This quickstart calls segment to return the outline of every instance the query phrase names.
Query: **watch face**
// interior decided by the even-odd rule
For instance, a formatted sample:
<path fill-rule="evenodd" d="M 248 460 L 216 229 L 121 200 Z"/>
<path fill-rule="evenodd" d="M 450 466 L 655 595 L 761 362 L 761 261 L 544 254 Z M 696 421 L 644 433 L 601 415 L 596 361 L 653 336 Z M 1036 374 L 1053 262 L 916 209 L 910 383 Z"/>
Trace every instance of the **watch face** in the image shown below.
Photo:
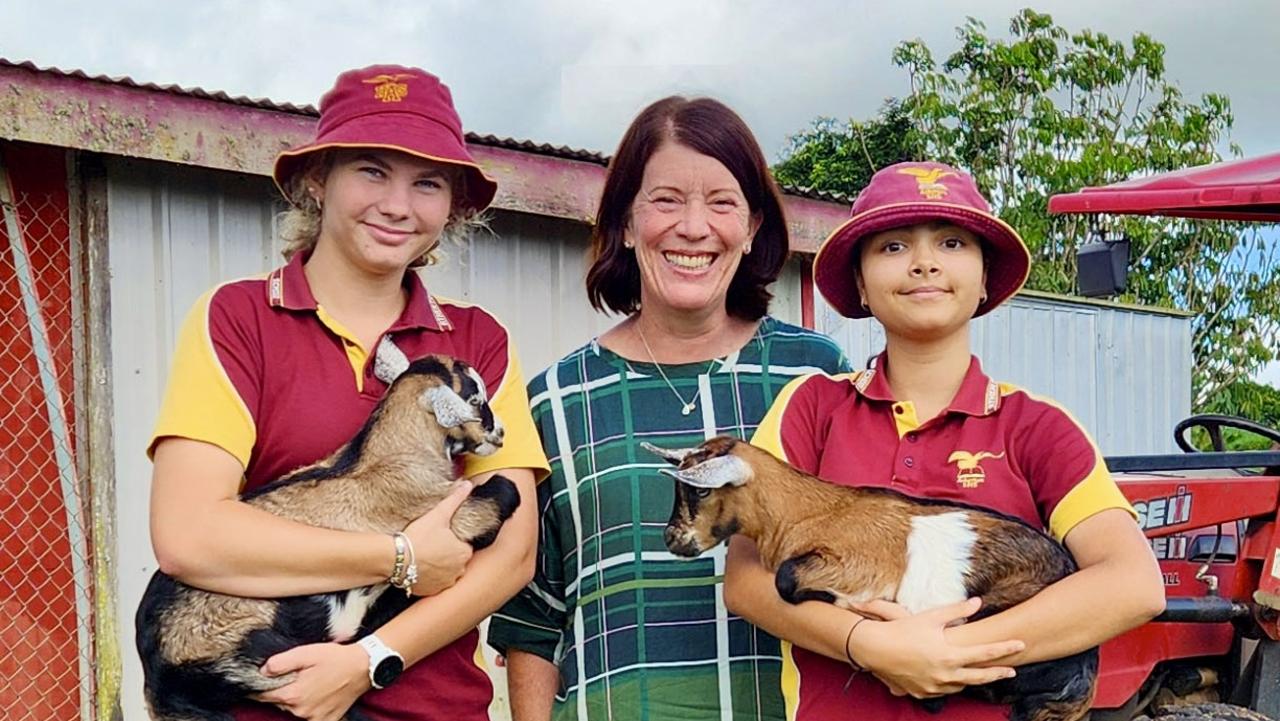
<path fill-rule="evenodd" d="M 403 670 L 403 661 L 398 657 L 390 654 L 379 661 L 373 672 L 373 680 L 377 687 L 382 688 L 387 686 L 396 680 Z"/>

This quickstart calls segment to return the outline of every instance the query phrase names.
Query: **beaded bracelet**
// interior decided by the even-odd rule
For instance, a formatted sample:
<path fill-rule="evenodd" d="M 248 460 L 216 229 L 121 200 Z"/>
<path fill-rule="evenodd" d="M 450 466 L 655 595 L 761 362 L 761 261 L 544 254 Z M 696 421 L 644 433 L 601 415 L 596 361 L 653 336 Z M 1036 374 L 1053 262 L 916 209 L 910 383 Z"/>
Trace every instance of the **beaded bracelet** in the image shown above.
<path fill-rule="evenodd" d="M 417 581 L 418 576 L 416 562 L 416 556 L 411 542 L 406 535 L 401 532 L 392 533 L 396 554 L 392 572 L 388 580 L 389 584 L 404 591 L 410 596 L 412 587 Z"/>

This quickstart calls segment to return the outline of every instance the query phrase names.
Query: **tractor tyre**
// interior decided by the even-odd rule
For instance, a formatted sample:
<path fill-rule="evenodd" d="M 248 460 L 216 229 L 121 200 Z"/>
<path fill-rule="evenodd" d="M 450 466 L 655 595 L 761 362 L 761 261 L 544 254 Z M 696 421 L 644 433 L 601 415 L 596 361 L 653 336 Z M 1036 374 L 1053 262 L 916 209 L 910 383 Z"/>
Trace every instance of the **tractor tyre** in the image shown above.
<path fill-rule="evenodd" d="M 1152 721 L 1274 721 L 1269 717 L 1245 707 L 1223 703 L 1202 703 L 1198 704 L 1160 707 L 1154 710 L 1151 717 Z"/>

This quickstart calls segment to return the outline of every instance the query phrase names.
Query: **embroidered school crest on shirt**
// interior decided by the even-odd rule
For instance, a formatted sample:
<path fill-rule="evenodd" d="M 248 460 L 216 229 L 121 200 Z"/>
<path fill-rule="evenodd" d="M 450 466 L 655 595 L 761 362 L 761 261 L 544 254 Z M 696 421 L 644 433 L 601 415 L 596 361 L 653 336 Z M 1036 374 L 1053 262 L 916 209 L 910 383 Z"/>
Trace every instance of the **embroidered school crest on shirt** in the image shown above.
<path fill-rule="evenodd" d="M 972 453 L 965 451 L 955 451 L 948 457 L 947 462 L 957 464 L 957 477 L 956 481 L 959 486 L 966 489 L 973 489 L 985 482 L 985 473 L 980 464 L 983 460 L 1004 458 L 1005 453 L 994 454 L 989 452 Z"/>
<path fill-rule="evenodd" d="M 398 102 L 402 101 L 408 94 L 408 84 L 402 81 L 414 77 L 409 74 L 399 73 L 397 74 L 383 74 L 362 80 L 364 83 L 374 85 L 374 94 L 375 98 L 385 103 Z"/>
<path fill-rule="evenodd" d="M 939 181 L 946 177 L 957 177 L 955 172 L 939 168 L 905 167 L 897 170 L 898 173 L 915 177 L 920 194 L 927 199 L 934 200 L 940 199 L 946 196 L 950 190 Z"/>

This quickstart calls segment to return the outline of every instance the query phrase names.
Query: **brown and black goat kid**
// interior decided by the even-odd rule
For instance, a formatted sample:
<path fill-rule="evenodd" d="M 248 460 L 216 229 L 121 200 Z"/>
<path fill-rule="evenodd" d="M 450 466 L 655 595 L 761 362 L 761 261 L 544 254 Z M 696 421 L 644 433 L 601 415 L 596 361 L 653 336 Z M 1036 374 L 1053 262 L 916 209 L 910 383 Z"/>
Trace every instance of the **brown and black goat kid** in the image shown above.
<path fill-rule="evenodd" d="M 1062 545 L 1019 519 L 983 509 L 942 501 L 916 499 L 887 489 L 846 487 L 829 483 L 799 471 L 765 451 L 729 437 L 717 437 L 693 449 L 667 450 L 645 446 L 678 468 L 664 472 L 677 479 L 673 513 L 665 532 L 666 544 L 673 554 L 693 558 L 737 533 L 754 539 L 764 565 L 775 571 L 776 589 L 790 603 L 819 599 L 845 608 L 876 599 L 897 602 L 913 614 L 980 596 L 983 603 L 974 620 L 1015 606 L 1078 568 Z M 1096 686 L 1098 652 L 1096 647 L 1062 659 L 1019 666 L 1016 677 L 966 689 L 961 693 L 990 702 L 1012 704 L 1011 721 L 1073 721 L 1087 714 Z M 922 702 L 931 711 L 941 710 L 939 699 Z"/>
<path fill-rule="evenodd" d="M 301 523 L 338 530 L 397 532 L 432 508 L 450 492 L 455 480 L 452 457 L 461 454 L 489 455 L 502 444 L 503 429 L 489 408 L 481 376 L 466 364 L 443 356 L 429 356 L 409 364 L 396 348 L 379 347 L 378 375 L 392 384 L 355 437 L 329 457 L 241 496 L 245 503 Z M 148 586 L 136 615 L 137 645 L 144 669 L 146 700 L 155 720 L 231 719 L 229 709 L 250 694 L 276 688 L 292 680 L 291 676 L 266 677 L 258 670 L 270 656 L 298 645 L 330 641 L 351 642 L 369 634 L 414 601 L 387 583 L 344 591 L 273 599 L 240 598 L 196 589 L 158 571 Z M 518 489 L 508 478 L 496 476 L 477 486 L 452 518 L 453 533 L 477 549 L 490 545 L 520 502 Z M 387 366 L 386 350 L 399 357 Z"/>

